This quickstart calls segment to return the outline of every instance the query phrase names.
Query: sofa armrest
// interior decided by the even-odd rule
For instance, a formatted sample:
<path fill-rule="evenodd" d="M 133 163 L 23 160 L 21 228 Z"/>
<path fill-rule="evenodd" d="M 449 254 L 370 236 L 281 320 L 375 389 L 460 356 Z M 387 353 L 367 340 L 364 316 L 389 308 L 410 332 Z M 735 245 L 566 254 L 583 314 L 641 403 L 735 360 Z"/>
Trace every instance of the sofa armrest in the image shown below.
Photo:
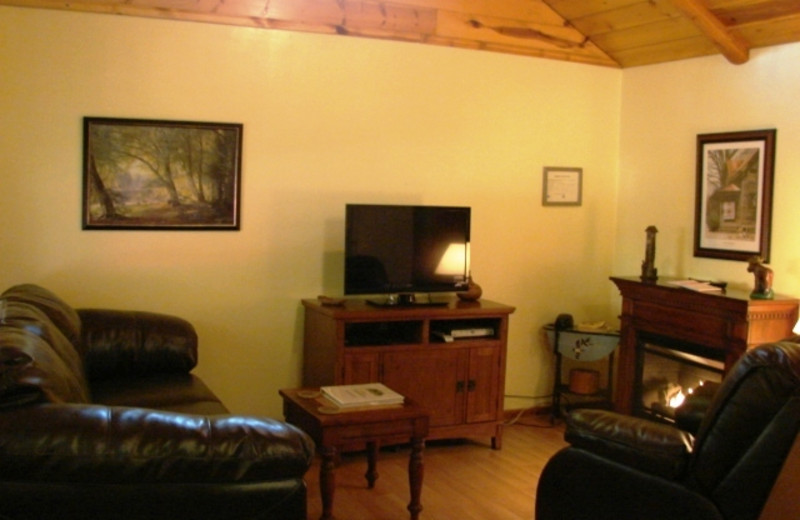
<path fill-rule="evenodd" d="M 197 335 L 192 324 L 181 318 L 163 314 L 135 311 L 127 311 L 100 309 L 78 309 L 81 322 L 81 343 L 80 347 L 87 379 L 102 379 L 162 373 L 189 372 L 197 365 Z"/>
<path fill-rule="evenodd" d="M 226 484 L 259 482 L 301 478 L 310 466 L 314 451 L 313 442 L 305 433 L 293 426 L 273 419 L 230 415 L 209 416 L 173 413 L 137 408 L 99 406 L 95 405 L 47 404 L 0 413 L 0 472 L 5 482 L 54 482 L 119 484 L 174 483 Z"/>
<path fill-rule="evenodd" d="M 589 409 L 578 409 L 568 415 L 565 439 L 572 445 L 625 465 L 651 474 L 670 479 L 675 479 L 681 476 L 686 467 L 693 445 L 693 438 L 691 434 L 669 425 L 603 410 Z"/>

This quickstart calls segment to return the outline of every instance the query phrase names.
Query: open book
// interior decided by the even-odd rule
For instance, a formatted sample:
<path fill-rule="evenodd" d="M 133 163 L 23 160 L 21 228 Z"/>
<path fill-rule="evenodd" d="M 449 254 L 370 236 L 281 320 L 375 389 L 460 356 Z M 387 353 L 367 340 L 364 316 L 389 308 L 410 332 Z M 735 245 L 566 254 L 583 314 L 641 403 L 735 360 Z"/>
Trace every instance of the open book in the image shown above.
<path fill-rule="evenodd" d="M 378 405 L 384 405 L 403 404 L 404 400 L 403 396 L 380 383 L 369 383 L 365 384 L 325 386 L 319 389 L 326 398 L 341 408 Z"/>

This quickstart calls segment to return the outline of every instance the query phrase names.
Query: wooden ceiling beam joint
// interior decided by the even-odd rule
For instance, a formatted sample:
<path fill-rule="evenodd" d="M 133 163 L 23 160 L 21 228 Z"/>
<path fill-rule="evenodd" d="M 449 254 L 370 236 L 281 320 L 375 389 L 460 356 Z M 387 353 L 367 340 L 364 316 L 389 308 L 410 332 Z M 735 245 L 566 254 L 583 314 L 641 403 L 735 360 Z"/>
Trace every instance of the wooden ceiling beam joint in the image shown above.
<path fill-rule="evenodd" d="M 669 0 L 687 16 L 700 30 L 705 35 L 719 48 L 722 53 L 732 64 L 743 64 L 749 60 L 749 44 L 743 38 L 732 32 L 699 0 Z"/>

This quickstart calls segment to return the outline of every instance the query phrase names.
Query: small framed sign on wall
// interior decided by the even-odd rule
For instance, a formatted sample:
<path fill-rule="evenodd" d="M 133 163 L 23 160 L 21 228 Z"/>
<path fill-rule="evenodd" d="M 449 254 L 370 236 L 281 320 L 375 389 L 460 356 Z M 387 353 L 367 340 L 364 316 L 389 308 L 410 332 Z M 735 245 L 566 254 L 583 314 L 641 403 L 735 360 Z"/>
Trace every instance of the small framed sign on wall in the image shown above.
<path fill-rule="evenodd" d="M 542 204 L 556 206 L 580 206 L 582 202 L 582 168 L 572 167 L 544 167 L 543 172 L 543 193 Z"/>

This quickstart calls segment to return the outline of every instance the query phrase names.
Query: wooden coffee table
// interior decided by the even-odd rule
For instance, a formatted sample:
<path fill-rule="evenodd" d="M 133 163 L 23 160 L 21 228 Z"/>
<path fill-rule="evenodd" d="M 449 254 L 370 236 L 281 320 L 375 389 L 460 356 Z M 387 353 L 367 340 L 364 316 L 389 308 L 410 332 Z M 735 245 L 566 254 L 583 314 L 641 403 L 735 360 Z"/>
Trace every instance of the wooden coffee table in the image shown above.
<path fill-rule="evenodd" d="M 312 437 L 322 458 L 320 473 L 320 487 L 322 502 L 322 520 L 329 520 L 333 518 L 332 512 L 335 484 L 334 470 L 339 451 L 344 446 L 364 443 L 367 447 L 368 463 L 366 477 L 369 489 L 373 487 L 377 478 L 377 452 L 382 440 L 406 438 L 410 440 L 411 450 L 408 469 L 411 499 L 408 508 L 412 520 L 417 520 L 422 509 L 420 498 L 424 471 L 422 457 L 424 440 L 428 433 L 429 413 L 407 399 L 404 404 L 386 408 L 362 409 L 337 413 L 324 413 L 328 408 L 319 409 L 325 404 L 318 396 L 308 397 L 318 389 L 283 389 L 279 391 L 283 399 L 285 421 L 302 429 Z"/>

